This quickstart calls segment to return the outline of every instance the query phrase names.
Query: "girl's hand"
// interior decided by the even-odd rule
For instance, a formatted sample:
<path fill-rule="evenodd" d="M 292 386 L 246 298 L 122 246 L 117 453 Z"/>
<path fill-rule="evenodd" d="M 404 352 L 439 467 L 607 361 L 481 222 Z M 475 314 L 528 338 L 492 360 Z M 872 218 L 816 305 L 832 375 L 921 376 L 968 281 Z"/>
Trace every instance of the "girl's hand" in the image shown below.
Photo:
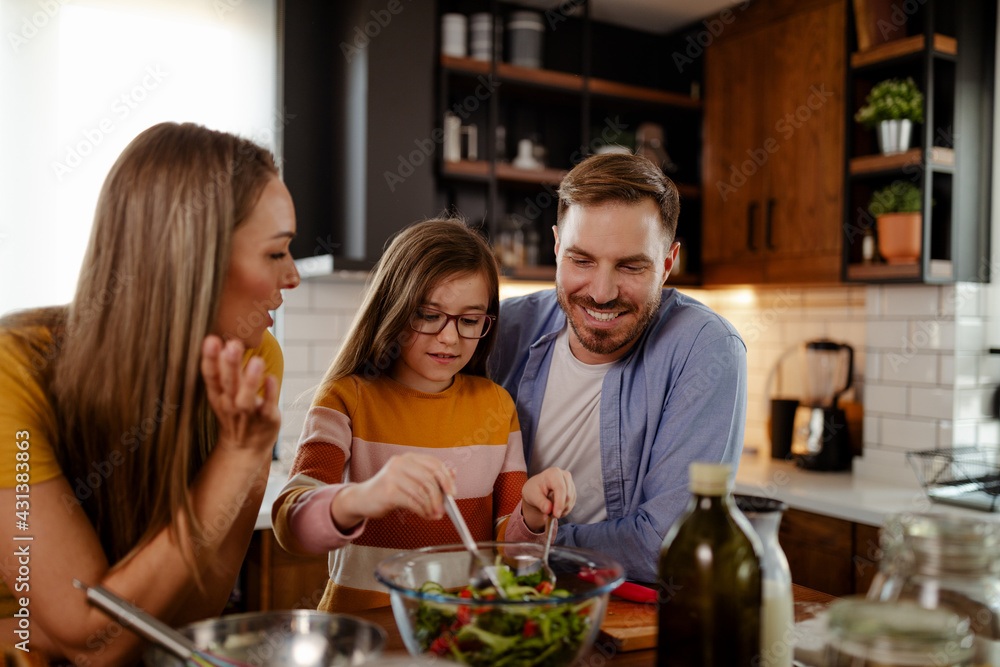
<path fill-rule="evenodd" d="M 566 516 L 575 504 L 577 495 L 571 472 L 553 467 L 545 470 L 527 480 L 522 489 L 522 514 L 526 524 L 533 532 L 538 533 L 544 529 L 546 516 L 551 515 L 555 518 Z"/>
<path fill-rule="evenodd" d="M 376 475 L 364 482 L 346 487 L 335 496 L 331 506 L 331 513 L 338 529 L 346 533 L 366 518 L 382 518 L 396 508 L 406 509 L 426 520 L 436 520 L 444 517 L 443 493 L 455 494 L 454 470 L 435 456 L 419 454 L 404 454 L 390 457 Z"/>
<path fill-rule="evenodd" d="M 277 380 L 272 374 L 265 377 L 263 359 L 256 357 L 250 359 L 245 368 L 241 367 L 244 349 L 240 341 L 232 340 L 224 344 L 218 336 L 210 335 L 203 340 L 201 370 L 206 385 L 209 404 L 219 420 L 219 448 L 256 453 L 270 451 L 276 441 L 280 423 Z M 264 389 L 263 397 L 257 395 L 263 383 Z"/>

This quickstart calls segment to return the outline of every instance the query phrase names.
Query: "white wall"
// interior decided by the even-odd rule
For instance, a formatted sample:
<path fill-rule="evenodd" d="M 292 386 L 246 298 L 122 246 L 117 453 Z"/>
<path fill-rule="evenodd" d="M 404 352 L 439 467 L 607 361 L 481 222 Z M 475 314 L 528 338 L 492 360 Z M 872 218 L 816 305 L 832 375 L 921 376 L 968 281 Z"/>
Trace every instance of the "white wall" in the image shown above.
<path fill-rule="evenodd" d="M 129 141 L 143 130 L 161 121 L 189 121 L 244 135 L 274 150 L 283 121 L 277 105 L 277 21 L 275 0 L 149 0 L 139 3 L 126 0 L 4 0 L 0 5 L 0 208 L 0 312 L 70 301 L 89 234 L 99 189 L 113 161 Z"/>

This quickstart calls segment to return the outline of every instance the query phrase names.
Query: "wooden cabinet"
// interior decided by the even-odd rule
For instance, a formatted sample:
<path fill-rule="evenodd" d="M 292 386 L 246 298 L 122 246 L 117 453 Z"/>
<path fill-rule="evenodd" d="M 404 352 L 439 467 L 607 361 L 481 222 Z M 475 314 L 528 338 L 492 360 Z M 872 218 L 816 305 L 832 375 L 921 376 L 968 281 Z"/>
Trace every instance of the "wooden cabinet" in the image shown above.
<path fill-rule="evenodd" d="M 705 283 L 823 282 L 840 280 L 843 140 L 843 106 L 845 1 L 805 2 L 798 5 L 763 0 L 749 7 L 744 16 L 707 48 L 705 60 L 703 203 L 703 271 Z"/>
<path fill-rule="evenodd" d="M 796 509 L 788 509 L 784 514 L 779 531 L 779 540 L 788 560 L 794 583 L 837 596 L 866 593 L 877 569 L 880 556 L 878 535 L 879 528 Z"/>
<path fill-rule="evenodd" d="M 288 553 L 278 544 L 271 529 L 255 530 L 245 561 L 243 573 L 243 585 L 245 600 L 240 611 L 261 611 L 291 609 L 316 609 L 322 597 L 329 577 L 328 573 L 327 556 L 299 556 Z"/>
<path fill-rule="evenodd" d="M 904 20 L 888 23 L 890 40 L 859 51 L 856 23 L 852 16 L 849 46 L 847 144 L 844 231 L 844 262 L 847 281 L 947 283 L 957 281 L 985 282 L 990 279 L 989 243 L 994 87 L 997 4 L 992 0 L 927 0 L 915 4 Z M 877 243 L 878 223 L 867 211 L 874 192 L 899 183 L 914 183 L 922 193 L 921 256 L 913 263 L 887 263 L 876 253 L 874 261 L 865 259 L 861 248 L 866 232 L 873 231 Z M 874 130 L 859 126 L 852 118 L 874 85 L 886 79 L 912 77 L 924 95 L 923 124 L 914 124 L 909 151 L 883 156 L 878 149 Z"/>

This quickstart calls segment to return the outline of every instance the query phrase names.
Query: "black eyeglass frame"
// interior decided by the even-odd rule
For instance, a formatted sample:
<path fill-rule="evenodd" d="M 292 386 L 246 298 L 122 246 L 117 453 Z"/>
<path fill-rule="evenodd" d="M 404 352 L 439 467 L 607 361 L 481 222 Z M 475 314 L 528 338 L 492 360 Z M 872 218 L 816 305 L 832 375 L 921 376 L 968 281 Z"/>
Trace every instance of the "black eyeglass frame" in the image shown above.
<path fill-rule="evenodd" d="M 419 334 L 432 335 L 437 335 L 441 333 L 450 321 L 454 320 L 456 324 L 456 331 L 459 337 L 465 339 L 479 340 L 483 338 L 488 334 L 497 318 L 495 315 L 480 313 L 465 313 L 453 315 L 437 309 L 428 307 L 420 307 L 411 314 L 408 323 L 410 329 Z M 441 315 L 445 318 L 437 331 L 420 331 L 414 327 L 413 319 L 420 312 L 428 312 Z M 462 334 L 458 319 L 464 317 L 471 316 L 485 318 L 485 326 L 480 336 L 467 336 Z"/>

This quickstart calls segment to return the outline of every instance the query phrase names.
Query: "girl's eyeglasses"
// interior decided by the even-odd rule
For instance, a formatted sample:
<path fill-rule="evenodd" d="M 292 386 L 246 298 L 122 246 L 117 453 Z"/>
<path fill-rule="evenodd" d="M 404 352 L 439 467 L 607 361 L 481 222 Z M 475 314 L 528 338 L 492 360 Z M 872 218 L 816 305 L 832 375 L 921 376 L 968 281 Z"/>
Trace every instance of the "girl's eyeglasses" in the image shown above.
<path fill-rule="evenodd" d="M 492 322 L 497 318 L 493 315 L 468 313 L 470 314 L 451 315 L 432 308 L 420 307 L 412 314 L 409 320 L 409 327 L 418 333 L 434 335 L 440 333 L 452 319 L 456 322 L 456 328 L 459 336 L 468 339 L 481 339 L 489 332 Z"/>

